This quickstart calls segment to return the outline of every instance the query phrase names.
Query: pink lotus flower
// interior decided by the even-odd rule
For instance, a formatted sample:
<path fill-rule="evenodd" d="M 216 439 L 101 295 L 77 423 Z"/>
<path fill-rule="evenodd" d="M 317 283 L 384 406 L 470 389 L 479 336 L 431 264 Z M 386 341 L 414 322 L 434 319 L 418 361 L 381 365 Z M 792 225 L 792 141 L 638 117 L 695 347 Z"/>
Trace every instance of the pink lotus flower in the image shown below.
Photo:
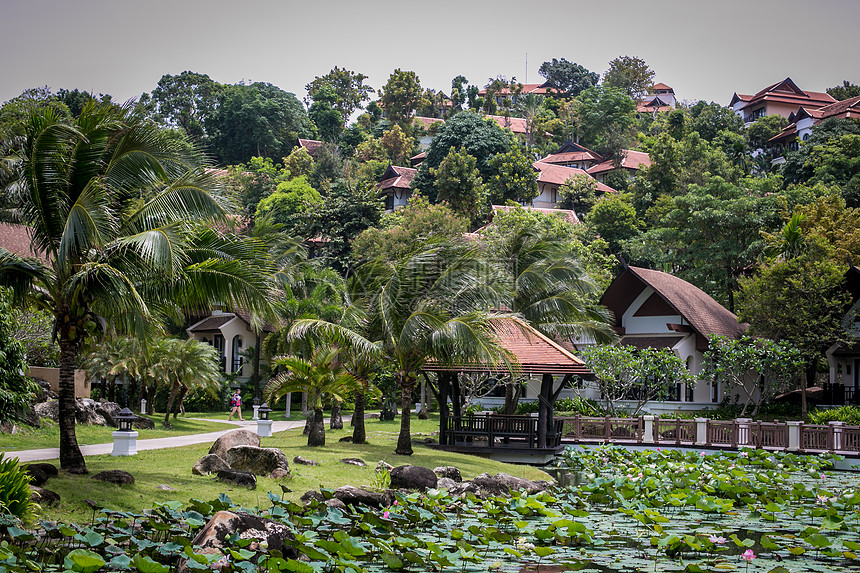
<path fill-rule="evenodd" d="M 752 549 L 748 549 L 741 555 L 742 559 L 743 559 L 749 563 L 749 562 L 753 561 L 756 557 Z"/>
<path fill-rule="evenodd" d="M 708 539 L 711 543 L 718 544 L 725 544 L 727 539 L 721 536 L 717 536 L 712 534 L 708 538 Z"/>
<path fill-rule="evenodd" d="M 395 504 L 395 506 L 399 504 L 397 500 L 395 500 L 393 504 L 394 506 Z"/>
<path fill-rule="evenodd" d="M 703 451 L 701 451 L 699 455 L 701 456 L 699 457 L 705 457 L 706 455 L 707 454 Z"/>
<path fill-rule="evenodd" d="M 825 479 L 826 477 L 826 475 L 822 473 L 821 475 L 820 473 L 820 479 Z"/>
<path fill-rule="evenodd" d="M 382 516 L 384 519 L 388 519 L 390 515 L 390 512 L 388 511 L 384 511 L 382 515 Z"/>

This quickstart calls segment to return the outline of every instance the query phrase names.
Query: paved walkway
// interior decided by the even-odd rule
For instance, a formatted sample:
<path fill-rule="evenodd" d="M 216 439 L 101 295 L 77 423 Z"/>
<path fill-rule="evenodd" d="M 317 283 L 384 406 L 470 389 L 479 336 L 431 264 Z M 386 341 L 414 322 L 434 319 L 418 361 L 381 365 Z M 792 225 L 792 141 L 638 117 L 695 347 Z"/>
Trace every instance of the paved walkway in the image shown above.
<path fill-rule="evenodd" d="M 193 434 L 171 437 L 137 440 L 137 451 L 172 448 L 202 443 L 213 442 L 222 435 L 237 428 L 233 427 L 224 430 L 200 434 Z M 17 457 L 20 462 L 28 462 L 59 459 L 59 448 L 46 448 L 44 449 L 13 451 L 5 453 L 5 457 Z M 79 447 L 85 456 L 110 454 L 113 449 L 113 443 L 101 443 L 103 444 L 83 445 Z M 298 421 L 273 421 L 272 433 L 297 428 L 304 428 L 305 420 Z M 256 431 L 256 421 L 247 420 L 242 422 L 210 419 L 201 419 L 205 421 L 217 422 L 250 429 Z M 347 416 L 343 420 L 348 423 Z"/>

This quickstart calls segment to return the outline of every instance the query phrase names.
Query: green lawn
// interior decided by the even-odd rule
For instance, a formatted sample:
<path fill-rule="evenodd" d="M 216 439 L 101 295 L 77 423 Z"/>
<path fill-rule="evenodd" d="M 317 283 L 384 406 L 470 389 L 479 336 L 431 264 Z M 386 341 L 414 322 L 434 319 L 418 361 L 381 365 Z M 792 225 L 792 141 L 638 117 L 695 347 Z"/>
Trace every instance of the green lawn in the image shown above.
<path fill-rule="evenodd" d="M 58 447 L 59 441 L 59 430 L 56 424 L 46 420 L 46 425 L 40 428 L 35 428 L 24 425 L 19 427 L 19 432 L 15 434 L 0 434 L 0 451 L 14 451 Z M 139 439 L 159 438 L 182 435 L 212 432 L 231 428 L 228 424 L 179 417 L 175 420 L 171 420 L 173 429 L 164 429 L 161 425 L 163 414 L 159 416 L 147 416 L 155 421 L 155 430 L 139 430 Z M 78 444 L 85 445 L 113 442 L 112 433 L 116 428 L 105 426 L 76 425 L 76 433 Z M 226 421 L 226 415 L 222 418 Z"/>
<path fill-rule="evenodd" d="M 253 490 L 229 486 L 211 477 L 192 476 L 191 469 L 196 461 L 208 452 L 209 443 L 166 450 L 142 451 L 136 456 L 116 458 L 107 455 L 86 457 L 90 474 L 109 469 L 124 469 L 135 477 L 136 483 L 130 486 L 116 486 L 95 481 L 88 476 L 61 475 L 50 480 L 45 487 L 60 494 L 62 501 L 57 507 L 44 507 L 40 519 L 87 522 L 91 519 L 92 511 L 84 501 L 89 498 L 110 509 L 139 511 L 153 507 L 153 503 L 177 500 L 185 503 L 190 499 L 212 500 L 224 492 L 235 502 L 248 506 L 268 507 L 267 491 L 281 495 L 281 483 L 294 490 L 286 496 L 296 501 L 306 491 L 323 487 L 334 488 L 344 485 L 374 485 L 374 468 L 380 459 L 395 466 L 405 464 L 421 465 L 431 468 L 442 465 L 452 465 L 460 468 L 465 480 L 485 472 L 494 473 L 502 472 L 532 479 L 550 479 L 545 473 L 535 467 L 506 464 L 472 456 L 438 451 L 418 444 L 412 457 L 395 456 L 394 452 L 400 420 L 389 422 L 367 420 L 367 430 L 370 444 L 360 445 L 338 442 L 339 438 L 352 434 L 349 425 L 343 430 L 326 432 L 327 445 L 322 448 L 307 448 L 307 437 L 301 435 L 301 430 L 290 430 L 262 440 L 263 447 L 280 447 L 289 458 L 293 478 L 279 482 L 258 476 L 258 488 Z M 438 429 L 438 417 L 426 421 L 412 420 L 413 435 L 420 438 Z M 321 465 L 313 467 L 293 464 L 292 459 L 297 455 L 319 461 Z M 359 457 L 369 465 L 365 468 L 340 463 L 340 458 Z M 176 488 L 175 492 L 156 489 L 161 484 Z"/>

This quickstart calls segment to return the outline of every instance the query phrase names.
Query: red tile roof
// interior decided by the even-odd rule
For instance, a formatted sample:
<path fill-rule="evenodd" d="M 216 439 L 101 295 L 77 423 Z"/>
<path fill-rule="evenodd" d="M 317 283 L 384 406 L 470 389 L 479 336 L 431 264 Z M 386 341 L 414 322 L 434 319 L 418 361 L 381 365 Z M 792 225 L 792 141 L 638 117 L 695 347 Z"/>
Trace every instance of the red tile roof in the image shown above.
<path fill-rule="evenodd" d="M 751 97 L 741 109 L 746 109 L 755 106 L 764 101 L 769 102 L 795 104 L 812 108 L 821 107 L 835 102 L 836 100 L 827 93 L 807 91 L 802 90 L 789 78 L 766 87 Z M 734 94 L 736 98 L 740 99 L 738 95 Z M 734 97 L 732 103 L 736 101 Z"/>
<path fill-rule="evenodd" d="M 647 153 L 631 150 L 622 150 L 623 155 L 620 167 L 632 170 L 637 170 L 643 167 L 651 167 L 651 162 L 650 157 Z M 613 161 L 610 160 L 591 167 L 586 171 L 590 175 L 594 175 L 600 173 L 608 172 L 618 168 Z"/>
<path fill-rule="evenodd" d="M 664 90 L 673 91 L 671 87 L 661 82 L 653 85 L 651 90 L 655 91 L 659 90 L 664 91 Z"/>
<path fill-rule="evenodd" d="M 526 119 L 513 117 L 508 117 L 492 115 L 487 115 L 486 117 L 495 120 L 500 127 L 510 129 L 513 133 L 526 134 L 528 133 L 528 124 Z"/>
<path fill-rule="evenodd" d="M 411 189 L 411 184 L 418 170 L 412 168 L 389 165 L 379 183 L 377 184 L 380 194 L 384 194 L 387 189 Z"/>
<path fill-rule="evenodd" d="M 602 296 L 600 302 L 614 313 L 616 318 L 616 326 L 620 326 L 620 317 L 646 286 L 650 286 L 654 291 L 682 316 L 697 333 L 704 337 L 715 334 L 734 338 L 746 331 L 748 325 L 739 323 L 736 316 L 699 288 L 675 276 L 658 271 L 630 266 L 615 279 Z"/>
<path fill-rule="evenodd" d="M 495 332 L 501 346 L 510 352 L 516 360 L 521 374 L 527 375 L 556 374 L 554 375 L 573 374 L 587 377 L 594 376 L 583 361 L 557 343 L 519 319 L 501 319 L 494 322 Z M 504 365 L 465 364 L 452 367 L 445 367 L 429 362 L 424 369 L 430 371 L 487 372 L 495 372 L 504 371 Z"/>
<path fill-rule="evenodd" d="M 790 124 L 782 130 L 782 132 L 771 138 L 769 142 L 777 143 L 790 140 L 797 132 L 797 122 L 807 117 L 813 118 L 815 124 L 832 117 L 853 118 L 860 118 L 860 96 L 844 100 L 816 109 L 809 109 L 802 107 L 795 113 L 791 114 L 789 118 Z"/>
<path fill-rule="evenodd" d="M 527 94 L 531 93 L 538 94 L 544 94 L 552 92 L 552 88 L 548 86 L 546 82 L 539 84 L 521 84 L 522 88 L 519 94 Z M 512 93 L 508 87 L 505 87 L 495 92 L 496 95 L 504 96 L 509 95 Z M 486 88 L 479 91 L 479 95 L 484 96 L 487 92 Z"/>
<path fill-rule="evenodd" d="M 299 145 L 306 150 L 309 155 L 314 156 L 318 148 L 323 145 L 323 141 L 303 139 L 298 139 Z"/>
<path fill-rule="evenodd" d="M 214 315 L 206 318 L 199 323 L 190 328 L 189 331 L 198 333 L 209 332 L 221 332 L 219 328 L 236 317 L 232 314 L 223 314 L 221 315 Z"/>
<path fill-rule="evenodd" d="M 587 172 L 581 169 L 564 166 L 545 163 L 539 161 L 532 164 L 539 172 L 538 179 L 538 183 L 545 183 L 555 185 L 563 185 L 570 179 L 577 175 L 582 175 L 587 177 L 591 177 Z M 602 183 L 597 182 L 597 191 L 604 193 L 615 193 L 616 190 Z"/>
<path fill-rule="evenodd" d="M 540 161 L 544 163 L 563 165 L 570 163 L 583 161 L 598 162 L 602 161 L 602 157 L 593 151 L 576 151 L 572 152 L 558 153 L 548 155 L 547 157 L 541 159 Z"/>
<path fill-rule="evenodd" d="M 47 260 L 43 254 L 33 249 L 30 228 L 26 226 L 12 223 L 0 223 L 0 248 L 4 249 L 14 254 L 25 257 L 36 258 L 43 261 Z"/>

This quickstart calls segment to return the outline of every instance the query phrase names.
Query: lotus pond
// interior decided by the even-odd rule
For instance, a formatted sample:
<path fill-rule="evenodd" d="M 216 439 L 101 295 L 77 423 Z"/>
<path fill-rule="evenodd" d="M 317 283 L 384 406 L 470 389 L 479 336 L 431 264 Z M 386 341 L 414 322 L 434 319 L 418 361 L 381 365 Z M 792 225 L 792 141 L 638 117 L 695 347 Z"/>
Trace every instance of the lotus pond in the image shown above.
<path fill-rule="evenodd" d="M 290 525 L 297 538 L 289 543 L 300 553 L 297 560 L 257 547 L 253 540 L 236 538 L 224 555 L 202 555 L 190 543 L 214 511 L 236 508 L 225 494 L 213 501 L 170 502 L 140 514 L 100 510 L 88 525 L 60 525 L 43 521 L 38 536 L 8 518 L 0 526 L 4 539 L 0 544 L 0 571 L 133 571 L 167 573 L 187 559 L 186 570 L 327 572 L 332 571 L 596 571 L 600 572 L 667 571 L 809 572 L 860 569 L 860 475 L 832 471 L 833 456 L 807 457 L 753 450 L 710 454 L 678 451 L 630 451 L 615 447 L 567 450 L 557 464 L 573 477 L 576 484 L 533 495 L 519 494 L 479 499 L 469 494 L 458 499 L 435 489 L 422 494 L 399 495 L 392 507 L 335 509 L 317 502 L 305 507 L 269 493 L 270 506 L 253 510 Z"/>

